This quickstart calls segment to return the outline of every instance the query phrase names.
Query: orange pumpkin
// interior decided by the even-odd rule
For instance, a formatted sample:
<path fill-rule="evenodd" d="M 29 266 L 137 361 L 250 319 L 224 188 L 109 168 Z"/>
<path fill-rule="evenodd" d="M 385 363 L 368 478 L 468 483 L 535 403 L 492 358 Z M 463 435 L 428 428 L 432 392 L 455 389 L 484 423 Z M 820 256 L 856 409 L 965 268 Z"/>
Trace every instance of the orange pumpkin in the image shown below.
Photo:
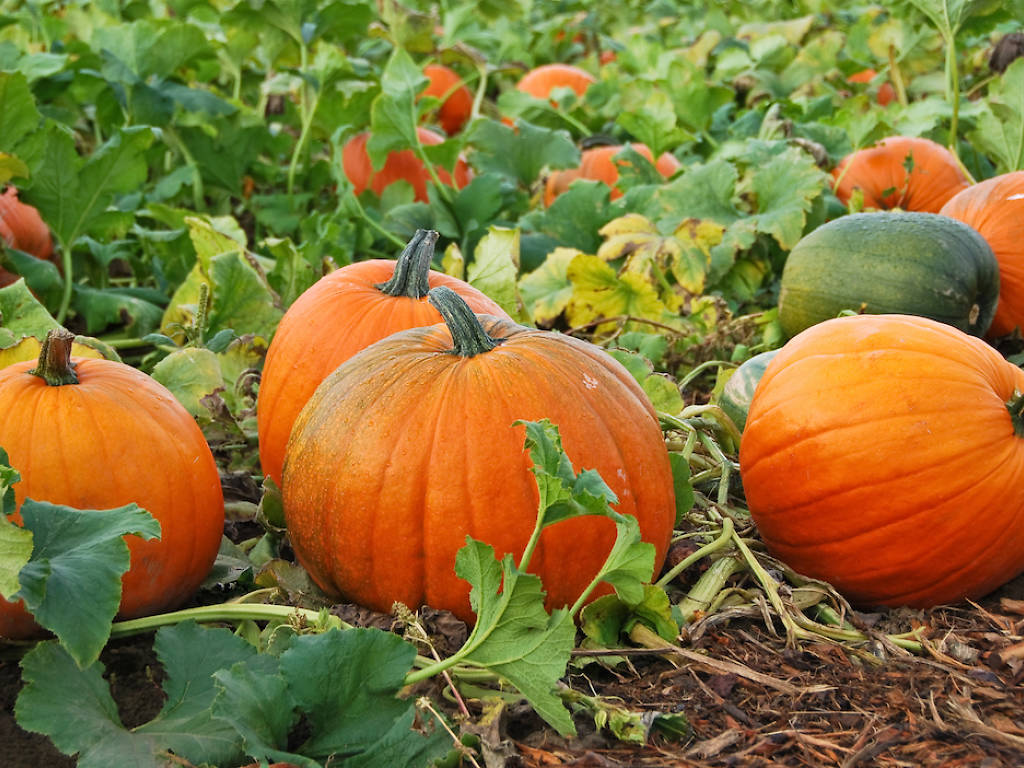
<path fill-rule="evenodd" d="M 578 97 L 582 98 L 589 86 L 596 82 L 596 78 L 588 72 L 576 66 L 562 63 L 554 63 L 539 66 L 527 72 L 516 84 L 517 89 L 538 99 L 548 99 L 552 91 L 558 87 L 564 87 L 571 88 Z"/>
<path fill-rule="evenodd" d="M 423 71 L 430 81 L 422 95 L 438 98 L 442 102 L 437 111 L 438 121 L 446 133 L 450 136 L 460 131 L 472 113 L 473 95 L 456 72 L 446 66 L 438 64 L 429 64 L 424 67 Z"/>
<path fill-rule="evenodd" d="M 36 208 L 19 200 L 17 189 L 9 186 L 0 197 L 0 237 L 8 247 L 26 252 L 42 260 L 51 260 L 54 256 L 52 238 L 49 230 Z M 16 281 L 19 276 L 0 268 L 0 288 Z"/>
<path fill-rule="evenodd" d="M 619 176 L 619 169 L 615 157 L 624 147 L 620 145 L 611 145 L 588 148 L 581 153 L 581 162 L 579 168 L 556 171 L 548 175 L 545 184 L 545 205 L 549 207 L 557 196 L 567 190 L 571 183 L 578 178 L 599 180 L 611 187 L 611 199 L 617 199 L 624 193 L 616 187 Z M 671 153 L 663 152 L 654 166 L 664 177 L 668 178 L 681 168 L 681 164 Z M 629 145 L 649 161 L 654 162 L 651 149 L 644 144 L 634 143 Z"/>
<path fill-rule="evenodd" d="M 941 214 L 963 221 L 979 232 L 991 247 L 999 264 L 1000 291 L 995 316 L 986 336 L 992 338 L 1009 334 L 1016 328 L 1024 329 L 1024 171 L 1016 171 L 988 179 L 968 187 L 955 195 L 940 210 Z"/>
<path fill-rule="evenodd" d="M 428 202 L 427 184 L 431 179 L 429 172 L 413 150 L 409 149 L 393 151 L 388 154 L 384 166 L 379 170 L 373 169 L 366 147 L 370 137 L 369 132 L 363 132 L 353 137 L 344 145 L 342 153 L 342 165 L 346 176 L 353 185 L 357 196 L 370 187 L 378 196 L 392 183 L 403 180 L 411 184 L 417 201 Z M 454 186 L 461 188 L 468 184 L 472 177 L 472 173 L 464 158 L 460 156 L 456 164 L 454 175 Z M 419 126 L 417 133 L 421 144 L 427 146 L 442 143 L 445 139 L 435 132 Z M 444 168 L 436 167 L 436 171 L 443 184 L 452 185 L 452 177 Z"/>
<path fill-rule="evenodd" d="M 900 208 L 904 210 L 937 213 L 952 196 L 970 185 L 955 156 L 945 147 L 929 139 L 913 137 L 896 136 L 881 140 L 877 145 L 859 150 L 844 158 L 832 172 L 835 194 L 844 205 L 848 204 L 855 189 L 862 191 L 865 208 L 887 209 Z"/>
<path fill-rule="evenodd" d="M 881 106 L 886 106 L 894 100 L 896 96 L 895 90 L 890 82 L 886 79 L 878 88 L 875 98 L 877 103 Z M 873 69 L 865 69 L 852 74 L 847 79 L 847 83 L 862 84 L 870 84 L 877 76 L 877 72 Z"/>
<path fill-rule="evenodd" d="M 286 312 L 269 347 L 261 379 L 257 405 L 259 451 L 262 470 L 280 486 L 285 449 L 295 419 L 318 385 L 340 364 L 365 347 L 397 331 L 440 322 L 441 316 L 426 300 L 428 289 L 444 284 L 459 292 L 477 312 L 507 316 L 500 306 L 464 281 L 429 269 L 438 233 L 420 229 L 396 261 L 377 259 L 353 263 L 328 274 L 303 293 Z"/>
<path fill-rule="evenodd" d="M 122 579 L 121 618 L 132 618 L 174 608 L 190 597 L 206 577 L 219 549 L 224 523 L 224 507 L 218 471 L 206 440 L 191 416 L 163 386 L 135 368 L 106 359 L 70 358 L 73 335 L 61 328 L 47 336 L 38 362 L 16 363 L 0 370 L 0 442 L 22 479 L 14 488 L 18 505 L 28 498 L 85 509 L 106 509 L 134 503 L 149 511 L 161 524 L 161 539 L 149 541 L 127 536 L 131 566 Z M 0 636 L 16 639 L 38 630 L 21 605 L 0 600 Z"/>
<path fill-rule="evenodd" d="M 910 315 L 857 315 L 828 320 L 803 331 L 785 345 L 767 367 L 752 399 L 740 449 L 741 476 L 751 514 L 769 550 L 798 572 L 828 581 L 856 604 L 924 607 L 982 596 L 1024 571 L 1024 398 L 1024 373 L 984 342 L 942 323 Z"/>
<path fill-rule="evenodd" d="M 656 414 L 645 394 L 625 368 L 598 347 L 563 334 L 523 327 L 505 318 L 478 316 L 452 291 L 440 286 L 430 294 L 447 323 L 397 333 L 358 353 L 336 369 L 317 390 L 297 420 L 286 452 L 282 493 L 289 534 L 298 559 L 322 589 L 376 610 L 389 611 L 394 601 L 451 610 L 462 619 L 472 622 L 468 584 L 453 573 L 455 557 L 468 535 L 494 546 L 497 555 L 521 556 L 535 526 L 539 497 L 520 421 L 548 418 L 559 427 L 564 449 L 576 468 L 596 469 L 618 497 L 618 511 L 636 516 L 644 539 L 655 546 L 657 568 L 663 562 L 675 519 L 673 483 L 668 456 Z M 544 529 L 528 569 L 542 578 L 549 608 L 573 603 L 597 572 L 615 541 L 615 526 L 609 518 L 588 516 L 560 522 Z"/>

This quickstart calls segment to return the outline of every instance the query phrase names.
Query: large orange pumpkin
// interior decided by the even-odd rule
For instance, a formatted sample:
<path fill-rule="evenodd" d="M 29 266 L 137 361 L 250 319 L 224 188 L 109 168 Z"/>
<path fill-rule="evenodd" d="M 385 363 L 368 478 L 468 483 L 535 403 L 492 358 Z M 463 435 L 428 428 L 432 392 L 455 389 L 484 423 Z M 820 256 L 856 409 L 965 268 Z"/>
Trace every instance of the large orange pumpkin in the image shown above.
<path fill-rule="evenodd" d="M 404 180 L 413 186 L 416 201 L 428 202 L 427 183 L 432 180 L 427 169 L 412 149 L 398 150 L 389 153 L 382 168 L 378 170 L 373 169 L 366 147 L 370 137 L 370 132 L 363 132 L 350 139 L 344 146 L 342 152 L 342 165 L 346 176 L 352 184 L 357 195 L 369 188 L 379 195 L 394 182 Z M 457 161 L 454 173 L 454 184 L 458 189 L 466 186 L 472 178 L 472 172 L 465 160 L 461 155 Z M 421 144 L 428 146 L 442 143 L 445 139 L 435 132 L 419 126 L 417 133 Z M 449 185 L 453 184 L 452 175 L 439 165 L 435 170 L 443 184 Z"/>
<path fill-rule="evenodd" d="M 986 335 L 991 338 L 1008 334 L 1016 328 L 1024 328 L 1024 171 L 1016 171 L 988 179 L 968 187 L 955 195 L 941 209 L 940 214 L 961 220 L 979 232 L 989 244 L 999 264 L 1000 288 L 996 314 Z"/>
<path fill-rule="evenodd" d="M 9 186 L 0 197 L 0 237 L 7 246 L 30 254 L 41 260 L 51 260 L 54 256 L 52 238 L 49 230 L 36 208 L 19 200 L 17 189 Z M 17 281 L 19 276 L 0 268 L 0 288 Z"/>
<path fill-rule="evenodd" d="M 857 604 L 924 607 L 982 596 L 1024 570 L 1024 377 L 1024 372 L 1001 357 L 991 346 L 946 324 L 910 315 L 856 315 L 829 320 L 801 332 L 784 346 L 768 366 L 753 395 L 740 449 L 741 476 L 751 514 L 769 550 L 800 573 L 826 580 Z"/>
<path fill-rule="evenodd" d="M 427 291 L 436 285 L 447 285 L 461 294 L 475 311 L 507 317 L 499 305 L 464 281 L 429 269 L 438 233 L 419 229 L 396 261 L 377 259 L 353 263 L 328 274 L 303 293 L 286 312 L 269 347 L 261 379 L 257 407 L 259 451 L 263 472 L 280 485 L 286 445 L 295 419 L 318 385 L 340 364 L 365 347 L 397 331 L 440 322 L 441 316 L 427 301 Z"/>
<path fill-rule="evenodd" d="M 926 138 L 895 136 L 881 140 L 874 146 L 859 150 L 844 158 L 832 172 L 835 194 L 844 205 L 848 204 L 855 189 L 861 191 L 865 208 L 887 209 L 900 208 L 904 210 L 937 213 L 951 197 L 969 185 L 970 181 L 963 172 L 955 156 L 946 147 Z"/>
<path fill-rule="evenodd" d="M 430 81 L 421 95 L 438 98 L 442 102 L 437 111 L 438 121 L 446 133 L 450 136 L 458 132 L 471 116 L 473 103 L 473 94 L 464 84 L 458 74 L 448 67 L 440 64 L 429 64 L 424 66 L 423 71 Z"/>
<path fill-rule="evenodd" d="M 468 585 L 452 572 L 456 554 L 470 535 L 518 558 L 534 530 L 539 497 L 520 421 L 548 418 L 559 427 L 563 446 L 575 468 L 596 469 L 618 497 L 618 511 L 636 516 L 644 539 L 655 546 L 657 568 L 663 561 L 675 519 L 674 491 L 668 456 L 654 408 L 630 373 L 600 348 L 563 334 L 523 327 L 505 318 L 475 315 L 455 293 L 441 286 L 430 293 L 447 322 L 394 334 L 350 358 L 324 381 L 297 419 L 287 450 L 282 491 L 289 534 L 299 560 L 322 589 L 376 610 L 389 611 L 395 600 L 414 607 L 426 603 L 472 622 Z M 542 578 L 549 608 L 573 603 L 596 574 L 615 541 L 615 526 L 609 518 L 593 516 L 562 521 L 545 529 L 528 568 Z"/>
<path fill-rule="evenodd" d="M 617 199 L 624 193 L 616 186 L 619 176 L 619 167 L 613 157 L 625 148 L 621 144 L 588 148 L 581 153 L 581 162 L 579 168 L 554 171 L 548 176 L 545 183 L 545 205 L 549 206 L 559 194 L 567 190 L 571 183 L 579 178 L 599 180 L 611 187 L 611 199 Z M 654 166 L 662 176 L 668 178 L 681 168 L 681 164 L 671 153 L 663 152 Z M 649 161 L 654 162 L 652 152 L 645 144 L 635 143 L 630 146 Z"/>
<path fill-rule="evenodd" d="M 191 416 L 165 388 L 150 377 L 128 365 L 103 359 L 69 358 L 73 335 L 61 329 L 50 333 L 37 362 L 17 363 L 0 370 L 0 443 L 22 480 L 14 486 L 18 505 L 28 498 L 85 509 L 109 509 L 134 502 L 151 513 L 161 524 L 161 539 L 149 541 L 127 536 L 131 566 L 122 579 L 121 618 L 132 618 L 174 608 L 192 595 L 209 572 L 221 542 L 224 520 L 224 507 L 218 471 L 206 440 Z M 23 637 L 37 629 L 21 605 L 0 600 L 0 637 Z"/>
<path fill-rule="evenodd" d="M 576 66 L 562 63 L 552 63 L 539 66 L 527 72 L 516 84 L 517 89 L 534 97 L 541 100 L 548 99 L 552 91 L 558 87 L 564 87 L 571 88 L 578 97 L 582 98 L 589 86 L 596 82 L 596 78 L 588 72 Z"/>

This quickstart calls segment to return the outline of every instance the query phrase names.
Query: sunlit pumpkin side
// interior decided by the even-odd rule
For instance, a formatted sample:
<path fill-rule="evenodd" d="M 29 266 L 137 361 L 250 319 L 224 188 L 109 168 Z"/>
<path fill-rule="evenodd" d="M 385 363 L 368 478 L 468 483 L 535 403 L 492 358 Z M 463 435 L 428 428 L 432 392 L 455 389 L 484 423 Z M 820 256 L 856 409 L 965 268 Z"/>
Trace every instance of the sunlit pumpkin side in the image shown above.
<path fill-rule="evenodd" d="M 741 481 L 753 519 L 769 551 L 798 572 L 830 583 L 857 605 L 928 607 L 983 596 L 1024 570 L 1024 372 L 983 341 L 937 321 L 908 315 L 852 315 L 820 322 L 790 340 L 767 366 L 752 399 L 740 448 Z"/>
<path fill-rule="evenodd" d="M 452 290 L 438 286 L 430 295 L 447 322 L 394 334 L 351 357 L 323 382 L 297 419 L 286 453 L 282 491 L 287 527 L 298 559 L 324 591 L 376 610 L 389 611 L 394 601 L 449 610 L 472 622 L 468 584 L 454 574 L 455 555 L 469 536 L 493 546 L 497 555 L 521 556 L 534 528 L 539 496 L 520 420 L 548 419 L 559 428 L 564 449 L 576 469 L 596 469 L 618 498 L 617 510 L 637 517 L 642 536 L 655 547 L 657 569 L 664 560 L 675 519 L 674 489 L 668 454 L 655 411 L 632 375 L 603 349 L 567 335 L 520 326 L 508 319 L 476 314 Z M 548 609 L 572 604 L 599 571 L 615 540 L 615 525 L 607 517 L 587 516 L 558 522 L 543 531 L 528 570 L 542 577 Z"/>
<path fill-rule="evenodd" d="M 69 357 L 74 335 L 60 328 L 47 336 L 38 361 L 17 363 L 0 370 L 0 443 L 22 479 L 13 486 L 19 506 L 26 498 L 85 509 L 107 509 L 134 503 L 150 512 L 161 524 L 161 538 L 150 541 L 126 536 L 131 564 L 122 581 L 121 618 L 133 618 L 175 608 L 189 598 L 199 587 L 214 562 L 223 534 L 224 506 L 218 469 L 200 428 L 169 391 L 146 374 L 126 364 L 108 360 Z M 0 636 L 17 639 L 40 631 L 21 605 L 0 600 Z"/>

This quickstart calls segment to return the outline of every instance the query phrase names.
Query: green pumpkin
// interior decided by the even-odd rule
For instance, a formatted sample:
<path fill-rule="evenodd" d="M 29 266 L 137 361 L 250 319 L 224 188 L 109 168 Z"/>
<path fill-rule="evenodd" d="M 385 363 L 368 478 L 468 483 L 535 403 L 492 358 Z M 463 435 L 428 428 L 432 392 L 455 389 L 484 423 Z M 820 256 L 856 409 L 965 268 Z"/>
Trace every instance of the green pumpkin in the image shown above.
<path fill-rule="evenodd" d="M 848 215 L 824 224 L 801 239 L 787 257 L 780 284 L 779 317 L 784 332 L 791 337 L 809 327 L 846 311 L 870 314 L 915 314 L 943 322 L 978 337 L 984 334 L 993 319 L 999 292 L 999 267 L 991 248 L 976 230 L 957 220 L 936 214 L 917 212 L 879 212 Z"/>

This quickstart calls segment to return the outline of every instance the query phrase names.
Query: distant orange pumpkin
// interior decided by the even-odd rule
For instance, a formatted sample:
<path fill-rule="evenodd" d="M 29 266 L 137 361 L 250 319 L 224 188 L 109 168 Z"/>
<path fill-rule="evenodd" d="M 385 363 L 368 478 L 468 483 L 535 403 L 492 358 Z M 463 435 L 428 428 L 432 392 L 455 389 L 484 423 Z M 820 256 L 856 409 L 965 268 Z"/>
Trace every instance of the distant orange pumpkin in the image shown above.
<path fill-rule="evenodd" d="M 588 148 L 581 153 L 580 167 L 552 172 L 547 178 L 545 185 L 545 205 L 549 206 L 557 196 L 567 190 L 571 183 L 577 179 L 591 179 L 601 181 L 611 187 L 611 198 L 616 199 L 622 196 L 622 191 L 616 187 L 619 176 L 619 168 L 614 156 L 624 149 L 621 144 Z M 664 152 L 655 163 L 655 168 L 667 179 L 682 167 L 680 162 L 670 153 Z M 652 152 L 646 145 L 633 142 L 630 146 L 649 161 L 654 162 Z"/>

